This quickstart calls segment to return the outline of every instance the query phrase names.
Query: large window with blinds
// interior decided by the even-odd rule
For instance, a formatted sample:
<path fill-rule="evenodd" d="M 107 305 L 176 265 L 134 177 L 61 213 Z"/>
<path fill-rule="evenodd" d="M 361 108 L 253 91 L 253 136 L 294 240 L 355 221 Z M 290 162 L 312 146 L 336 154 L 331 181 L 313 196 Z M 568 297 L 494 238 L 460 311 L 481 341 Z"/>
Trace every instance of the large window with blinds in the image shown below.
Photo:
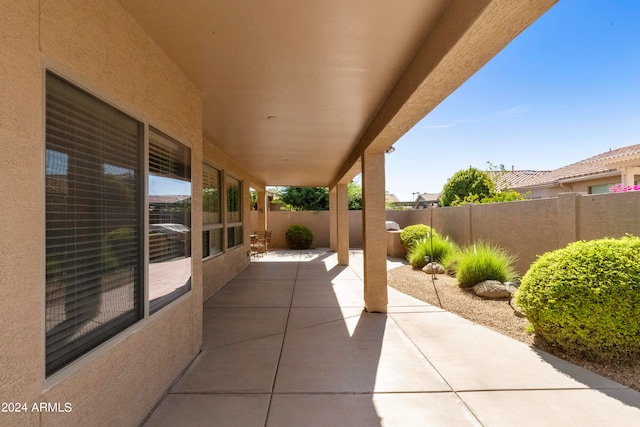
<path fill-rule="evenodd" d="M 223 252 L 223 228 L 221 204 L 221 171 L 207 164 L 203 164 L 203 202 L 202 206 L 203 230 L 203 259 L 217 254 Z"/>
<path fill-rule="evenodd" d="M 242 204 L 242 182 L 228 174 L 226 177 L 227 203 L 227 247 L 232 248 L 243 244 Z"/>
<path fill-rule="evenodd" d="M 142 208 L 143 128 L 141 123 L 48 71 L 46 77 L 46 235 L 46 321 L 46 374 L 50 375 L 143 318 L 143 212 Z"/>
<path fill-rule="evenodd" d="M 155 129 L 149 128 L 149 177 L 148 182 L 149 196 L 149 311 L 151 314 L 191 290 L 191 176 L 190 149 L 182 144 Z"/>

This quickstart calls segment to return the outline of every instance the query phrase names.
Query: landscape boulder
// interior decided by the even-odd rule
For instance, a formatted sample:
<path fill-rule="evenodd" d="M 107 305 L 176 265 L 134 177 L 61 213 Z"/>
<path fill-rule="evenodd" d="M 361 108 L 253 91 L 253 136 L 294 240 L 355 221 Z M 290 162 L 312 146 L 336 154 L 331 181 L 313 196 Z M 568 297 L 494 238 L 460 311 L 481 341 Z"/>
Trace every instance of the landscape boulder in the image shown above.
<path fill-rule="evenodd" d="M 437 263 L 433 262 L 426 264 L 422 269 L 423 272 L 430 274 L 445 274 L 446 272 L 445 268 L 441 265 Z"/>
<path fill-rule="evenodd" d="M 483 298 L 494 299 L 501 299 L 510 298 L 511 294 L 508 288 L 502 282 L 494 280 L 487 280 L 473 286 L 473 290 L 476 295 Z"/>

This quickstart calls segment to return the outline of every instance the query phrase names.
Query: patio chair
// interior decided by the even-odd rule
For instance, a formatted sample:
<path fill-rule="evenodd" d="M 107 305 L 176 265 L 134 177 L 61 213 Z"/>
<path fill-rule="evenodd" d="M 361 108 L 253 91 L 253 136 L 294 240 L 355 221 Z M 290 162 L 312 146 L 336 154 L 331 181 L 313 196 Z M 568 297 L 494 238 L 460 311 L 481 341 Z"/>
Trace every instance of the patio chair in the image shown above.
<path fill-rule="evenodd" d="M 257 231 L 252 234 L 257 236 L 256 242 L 260 251 L 260 253 L 264 254 L 268 252 L 268 247 L 270 243 L 271 238 L 272 230 L 266 230 L 262 231 Z"/>
<path fill-rule="evenodd" d="M 266 248 L 265 244 L 260 240 L 262 240 L 259 236 L 257 232 L 253 232 L 250 236 L 251 241 L 250 246 L 251 257 L 257 257 L 262 255 L 266 252 Z"/>

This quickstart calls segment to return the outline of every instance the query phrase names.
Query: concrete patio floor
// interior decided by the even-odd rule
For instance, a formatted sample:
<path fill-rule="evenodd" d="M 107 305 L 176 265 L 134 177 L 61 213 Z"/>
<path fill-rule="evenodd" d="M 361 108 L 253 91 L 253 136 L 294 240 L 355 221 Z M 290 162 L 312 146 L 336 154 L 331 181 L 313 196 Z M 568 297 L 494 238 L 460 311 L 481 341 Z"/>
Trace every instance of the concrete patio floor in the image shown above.
<path fill-rule="evenodd" d="M 351 250 L 349 267 L 337 266 L 337 254 L 321 250 L 303 251 L 275 251 L 252 262 L 250 266 L 204 304 L 204 342 L 201 353 L 171 389 L 146 422 L 145 426 L 464 426 L 640 426 L 640 393 L 493 331 L 389 288 L 389 314 L 363 313 L 362 251 Z M 398 260 L 389 264 L 389 269 L 402 263 Z"/>

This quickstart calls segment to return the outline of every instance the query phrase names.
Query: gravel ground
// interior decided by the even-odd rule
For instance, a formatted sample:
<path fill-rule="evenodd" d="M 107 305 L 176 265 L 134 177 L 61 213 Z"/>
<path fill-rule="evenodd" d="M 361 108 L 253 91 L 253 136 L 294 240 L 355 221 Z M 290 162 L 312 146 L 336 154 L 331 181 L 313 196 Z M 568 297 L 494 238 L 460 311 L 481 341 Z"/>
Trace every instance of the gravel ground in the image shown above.
<path fill-rule="evenodd" d="M 533 346 L 597 373 L 636 390 L 640 391 L 640 360 L 603 362 L 596 362 L 565 354 L 560 350 L 551 346 L 545 340 L 525 332 L 525 327 L 530 323 L 524 318 L 516 314 L 507 300 L 486 300 L 476 296 L 473 291 L 460 288 L 456 279 L 445 275 L 435 275 L 435 279 L 432 283 L 432 276 L 407 265 L 388 271 L 388 285 L 406 294 L 459 315 L 478 324 L 486 326 L 512 338 Z"/>

